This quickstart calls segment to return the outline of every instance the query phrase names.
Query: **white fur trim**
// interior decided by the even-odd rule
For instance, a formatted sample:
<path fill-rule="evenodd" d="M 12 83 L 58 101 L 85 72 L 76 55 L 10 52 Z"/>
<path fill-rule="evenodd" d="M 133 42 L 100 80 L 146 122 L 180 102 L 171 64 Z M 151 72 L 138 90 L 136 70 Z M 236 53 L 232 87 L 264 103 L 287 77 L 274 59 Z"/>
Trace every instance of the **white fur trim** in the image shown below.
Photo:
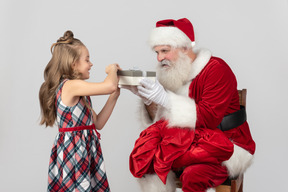
<path fill-rule="evenodd" d="M 244 149 L 234 144 L 234 150 L 233 154 L 230 158 L 229 160 L 223 162 L 223 165 L 227 167 L 228 171 L 230 177 L 235 177 L 239 175 L 244 173 L 249 166 L 253 163 L 254 156 L 250 153 Z"/>
<path fill-rule="evenodd" d="M 149 40 L 150 47 L 153 48 L 156 46 L 161 45 L 169 45 L 173 47 L 184 47 L 191 48 L 192 46 L 191 41 L 186 34 L 176 27 L 156 27 L 158 28 L 154 28 L 151 32 Z"/>
<path fill-rule="evenodd" d="M 194 47 L 196 43 L 195 42 L 194 40 L 192 43 L 191 41 L 191 46 Z"/>
<path fill-rule="evenodd" d="M 166 182 L 166 185 L 161 181 L 157 174 L 147 174 L 142 177 L 143 178 L 138 179 L 142 192 L 175 192 L 176 188 L 175 179 L 176 178 L 174 172 L 172 171 L 171 170 L 168 174 Z"/>
<path fill-rule="evenodd" d="M 209 61 L 212 55 L 210 51 L 205 49 L 203 49 L 201 50 L 197 53 L 197 57 L 196 58 L 192 63 L 192 67 L 191 72 L 192 72 L 188 79 L 186 80 L 189 81 L 193 79 L 199 74 Z"/>
<path fill-rule="evenodd" d="M 169 121 L 169 127 L 173 127 L 175 126 L 185 128 L 190 128 L 194 129 L 196 124 L 197 114 L 195 101 L 192 99 L 186 96 L 176 95 L 175 93 L 168 91 L 168 107 L 167 109 L 163 108 L 162 117 L 163 117 Z"/>

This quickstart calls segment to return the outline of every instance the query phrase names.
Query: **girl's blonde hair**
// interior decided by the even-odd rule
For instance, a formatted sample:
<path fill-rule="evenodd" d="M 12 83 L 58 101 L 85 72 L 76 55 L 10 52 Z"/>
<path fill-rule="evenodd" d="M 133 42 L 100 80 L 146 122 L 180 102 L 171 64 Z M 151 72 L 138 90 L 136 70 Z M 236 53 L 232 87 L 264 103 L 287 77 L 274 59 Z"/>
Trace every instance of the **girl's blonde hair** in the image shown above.
<path fill-rule="evenodd" d="M 62 79 L 77 79 L 81 76 L 78 72 L 73 69 L 73 67 L 80 57 L 81 53 L 81 48 L 85 45 L 79 40 L 74 37 L 72 31 L 67 30 L 62 37 L 59 38 L 56 43 L 52 44 L 51 49 L 52 57 L 46 67 L 44 71 L 44 82 L 41 86 L 39 93 L 39 97 L 41 110 L 41 119 L 40 123 L 41 125 L 45 124 L 47 128 L 47 126 L 53 126 L 55 122 L 56 118 L 56 107 L 55 103 L 56 95 L 56 91 Z"/>

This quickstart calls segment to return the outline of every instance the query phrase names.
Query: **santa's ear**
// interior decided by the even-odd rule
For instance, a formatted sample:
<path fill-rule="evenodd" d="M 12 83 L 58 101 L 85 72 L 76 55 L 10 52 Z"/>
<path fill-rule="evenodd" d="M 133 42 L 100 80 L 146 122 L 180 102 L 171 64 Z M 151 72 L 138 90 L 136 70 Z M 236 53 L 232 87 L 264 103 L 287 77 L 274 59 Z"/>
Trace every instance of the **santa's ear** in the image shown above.
<path fill-rule="evenodd" d="M 185 47 L 182 47 L 181 50 L 183 53 L 187 55 L 189 51 L 189 48 Z"/>

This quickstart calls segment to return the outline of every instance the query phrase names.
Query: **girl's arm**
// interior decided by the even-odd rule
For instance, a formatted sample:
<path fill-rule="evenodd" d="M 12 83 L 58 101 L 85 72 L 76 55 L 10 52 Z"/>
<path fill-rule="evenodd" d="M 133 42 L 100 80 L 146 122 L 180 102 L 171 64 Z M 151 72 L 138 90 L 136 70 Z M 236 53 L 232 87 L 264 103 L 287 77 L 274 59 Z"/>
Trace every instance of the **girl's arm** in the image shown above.
<path fill-rule="evenodd" d="M 93 111 L 93 121 L 95 125 L 96 129 L 101 130 L 104 126 L 108 120 L 110 116 L 111 115 L 116 103 L 118 98 L 120 94 L 120 90 L 118 87 L 117 90 L 109 96 L 109 97 L 106 103 L 98 115 Z"/>
<path fill-rule="evenodd" d="M 83 80 L 71 80 L 66 83 L 65 84 L 70 95 L 77 96 L 86 96 L 111 94 L 117 89 L 118 83 L 118 79 L 117 72 L 120 67 L 116 64 L 111 64 L 106 67 L 105 72 L 107 73 L 107 77 L 105 78 L 103 82 L 97 83 L 95 83 L 87 82 Z"/>
<path fill-rule="evenodd" d="M 121 68 L 116 64 L 112 64 L 107 66 L 105 72 L 107 73 L 107 77 L 103 80 L 105 81 L 99 83 L 87 82 L 83 80 L 70 80 L 65 83 L 63 87 L 62 96 L 62 100 L 66 105 L 71 106 L 76 105 L 74 104 L 78 102 L 80 96 L 84 96 L 103 95 L 110 94 L 116 91 L 117 90 L 118 82 L 117 70 Z"/>

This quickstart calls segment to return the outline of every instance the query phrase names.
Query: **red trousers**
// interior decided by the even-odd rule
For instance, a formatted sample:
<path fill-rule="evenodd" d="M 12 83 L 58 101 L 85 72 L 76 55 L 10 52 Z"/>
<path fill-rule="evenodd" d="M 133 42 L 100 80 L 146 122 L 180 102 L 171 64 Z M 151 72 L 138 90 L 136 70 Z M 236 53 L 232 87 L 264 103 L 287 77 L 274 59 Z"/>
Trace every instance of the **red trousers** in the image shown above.
<path fill-rule="evenodd" d="M 182 188 L 183 192 L 205 192 L 207 188 L 211 188 L 217 186 L 221 184 L 227 179 L 228 175 L 226 167 L 224 167 L 219 164 L 218 165 L 212 164 L 194 164 L 185 168 L 182 174 L 181 175 L 180 179 L 182 183 Z"/>
<path fill-rule="evenodd" d="M 198 191 L 196 192 L 204 191 L 208 188 L 218 185 L 225 181 L 228 175 L 226 168 L 221 165 L 222 162 L 229 159 L 233 152 L 233 145 L 229 139 L 220 130 L 202 129 L 198 129 L 194 130 L 174 127 L 169 129 L 167 126 L 167 121 L 161 120 L 141 132 L 140 137 L 136 140 L 134 148 L 130 156 L 130 172 L 136 177 L 141 178 L 144 174 L 151 173 L 156 173 L 165 185 L 166 183 L 167 175 L 171 169 L 177 169 L 185 167 L 180 179 L 183 185 L 183 191 L 186 192 Z"/>

